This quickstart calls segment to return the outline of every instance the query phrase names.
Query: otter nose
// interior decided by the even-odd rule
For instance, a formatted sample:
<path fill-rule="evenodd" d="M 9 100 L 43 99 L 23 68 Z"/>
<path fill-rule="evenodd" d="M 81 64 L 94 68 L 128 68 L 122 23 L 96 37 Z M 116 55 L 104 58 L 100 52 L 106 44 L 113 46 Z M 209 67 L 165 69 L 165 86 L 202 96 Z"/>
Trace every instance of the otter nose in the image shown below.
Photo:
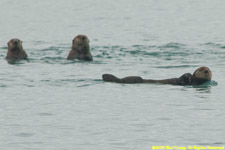
<path fill-rule="evenodd" d="M 85 40 L 85 37 L 82 37 L 83 40 Z"/>
<path fill-rule="evenodd" d="M 204 73 L 208 73 L 208 70 L 205 70 Z"/>

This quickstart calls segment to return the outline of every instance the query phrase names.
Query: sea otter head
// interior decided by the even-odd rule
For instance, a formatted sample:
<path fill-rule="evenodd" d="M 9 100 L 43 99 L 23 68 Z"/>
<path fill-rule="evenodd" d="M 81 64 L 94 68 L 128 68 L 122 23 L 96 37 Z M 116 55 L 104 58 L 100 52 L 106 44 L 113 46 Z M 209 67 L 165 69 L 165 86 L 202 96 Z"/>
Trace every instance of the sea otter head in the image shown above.
<path fill-rule="evenodd" d="M 7 44 L 8 44 L 8 50 L 12 52 L 18 51 L 23 49 L 22 45 L 22 41 L 16 38 L 13 38 L 15 39 L 11 39 Z"/>
<path fill-rule="evenodd" d="M 212 73 L 210 69 L 207 67 L 201 67 L 197 69 L 193 74 L 193 80 L 195 81 L 192 81 L 196 83 L 194 84 L 201 84 L 205 82 L 210 81 L 212 77 Z"/>
<path fill-rule="evenodd" d="M 72 43 L 72 47 L 73 49 L 75 48 L 81 53 L 88 53 L 89 51 L 89 40 L 87 36 L 85 35 L 78 35 L 73 39 Z"/>

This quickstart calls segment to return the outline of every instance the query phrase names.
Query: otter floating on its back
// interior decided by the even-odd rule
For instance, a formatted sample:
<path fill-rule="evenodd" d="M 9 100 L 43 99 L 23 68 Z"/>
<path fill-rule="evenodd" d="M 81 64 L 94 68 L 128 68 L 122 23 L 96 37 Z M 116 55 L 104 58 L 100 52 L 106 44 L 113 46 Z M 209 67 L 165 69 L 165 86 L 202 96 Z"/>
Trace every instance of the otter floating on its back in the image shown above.
<path fill-rule="evenodd" d="M 180 85 L 200 85 L 206 82 L 211 80 L 212 76 L 212 73 L 208 67 L 199 67 L 193 74 L 193 75 L 190 73 L 186 73 L 181 76 L 182 77 L 177 78 L 173 78 L 161 80 L 143 79 L 141 77 L 137 76 L 129 76 L 121 79 L 116 77 L 116 76 L 109 74 L 103 74 L 102 77 L 104 81 L 108 82 L 125 83 L 159 83 L 163 84 Z"/>

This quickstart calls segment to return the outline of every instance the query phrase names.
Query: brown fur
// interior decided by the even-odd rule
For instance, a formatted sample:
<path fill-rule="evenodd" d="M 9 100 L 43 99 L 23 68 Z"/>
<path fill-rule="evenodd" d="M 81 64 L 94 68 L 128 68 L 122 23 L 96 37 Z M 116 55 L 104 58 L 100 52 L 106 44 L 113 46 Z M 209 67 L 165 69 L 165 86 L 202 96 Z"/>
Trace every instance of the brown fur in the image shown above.
<path fill-rule="evenodd" d="M 89 49 L 89 40 L 87 36 L 83 35 L 80 35 L 76 36 L 73 40 L 72 45 L 72 49 L 69 54 L 67 58 L 69 60 L 77 59 L 91 61 L 93 60 L 92 56 Z"/>
<path fill-rule="evenodd" d="M 116 76 L 109 74 L 103 74 L 102 77 L 104 81 L 108 82 L 125 83 L 157 83 L 164 84 L 181 85 L 199 85 L 211 80 L 212 76 L 212 73 L 208 67 L 199 67 L 193 74 L 187 73 L 183 74 L 181 77 L 177 78 L 173 78 L 161 80 L 143 79 L 141 77 L 137 76 L 129 76 L 121 79 L 116 77 Z"/>
<path fill-rule="evenodd" d="M 22 41 L 18 39 L 14 38 L 15 39 L 11 39 L 8 43 L 8 50 L 7 54 L 6 59 L 9 60 L 13 61 L 21 59 L 26 59 L 27 57 L 27 55 L 23 48 L 22 43 Z"/>
<path fill-rule="evenodd" d="M 211 70 L 207 67 L 202 67 L 198 68 L 193 74 L 192 79 L 192 85 L 197 85 L 202 84 L 206 82 L 211 80 L 212 76 L 212 74 Z"/>

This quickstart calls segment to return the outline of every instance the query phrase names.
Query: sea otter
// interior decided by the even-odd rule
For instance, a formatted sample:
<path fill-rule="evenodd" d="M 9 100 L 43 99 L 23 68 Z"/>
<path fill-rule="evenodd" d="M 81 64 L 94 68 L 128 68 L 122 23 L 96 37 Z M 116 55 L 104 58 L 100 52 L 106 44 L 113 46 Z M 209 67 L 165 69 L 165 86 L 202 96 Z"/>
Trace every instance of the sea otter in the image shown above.
<path fill-rule="evenodd" d="M 102 77 L 104 81 L 108 82 L 125 83 L 159 83 L 163 84 L 180 85 L 200 85 L 206 82 L 211 80 L 212 76 L 212 74 L 211 70 L 207 67 L 199 67 L 193 74 L 193 75 L 190 73 L 186 73 L 181 76 L 182 77 L 176 78 L 172 78 L 168 79 L 160 80 L 144 79 L 138 76 L 130 76 L 123 78 L 122 79 L 110 74 L 103 74 Z"/>
<path fill-rule="evenodd" d="M 69 60 L 77 59 L 89 61 L 92 61 L 93 59 L 89 49 L 89 40 L 87 36 L 85 35 L 78 35 L 73 39 L 72 44 L 72 49 L 69 54 L 67 58 Z"/>
<path fill-rule="evenodd" d="M 7 44 L 8 44 L 8 50 L 6 58 L 9 61 L 14 61 L 22 59 L 27 59 L 27 55 L 23 48 L 22 43 L 22 41 L 16 38 L 13 38 L 15 39 L 11 39 Z"/>

